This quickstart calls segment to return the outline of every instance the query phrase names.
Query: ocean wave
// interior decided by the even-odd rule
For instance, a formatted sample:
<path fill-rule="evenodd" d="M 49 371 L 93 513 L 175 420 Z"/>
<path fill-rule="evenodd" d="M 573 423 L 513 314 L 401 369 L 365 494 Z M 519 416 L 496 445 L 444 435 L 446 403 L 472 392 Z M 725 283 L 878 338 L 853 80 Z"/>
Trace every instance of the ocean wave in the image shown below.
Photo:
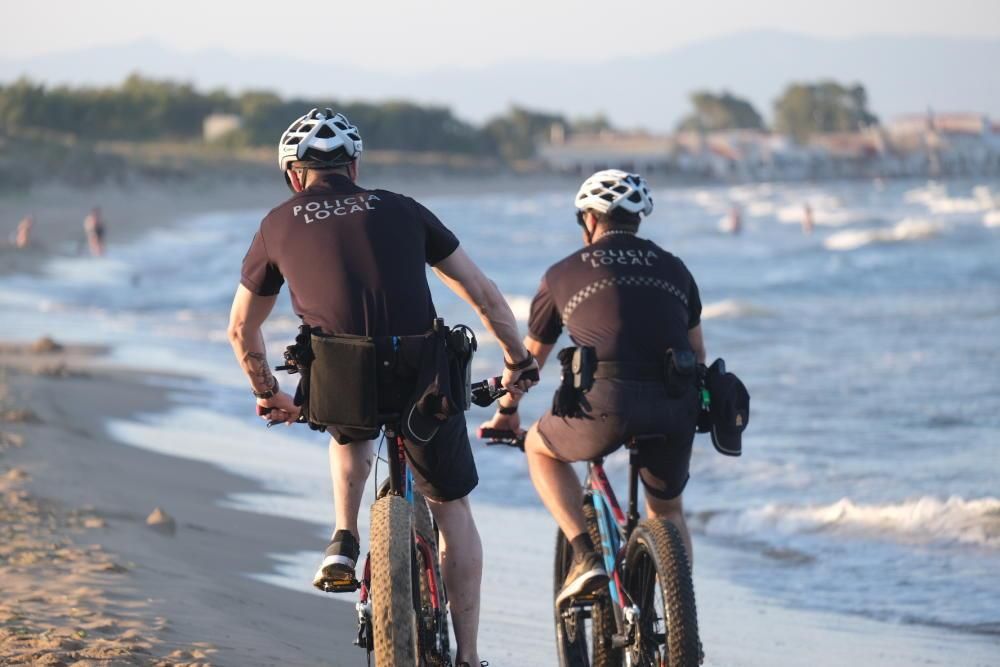
<path fill-rule="evenodd" d="M 864 210 L 842 207 L 839 201 L 834 198 L 826 198 L 818 201 L 814 198 L 810 198 L 809 204 L 812 210 L 813 224 L 821 226 L 842 226 L 871 219 L 872 214 Z M 776 216 L 780 222 L 788 224 L 802 224 L 805 214 L 805 204 L 784 206 L 777 209 Z"/>
<path fill-rule="evenodd" d="M 993 210 L 986 213 L 983 218 L 983 222 L 984 226 L 989 227 L 1000 227 L 1000 210 Z"/>
<path fill-rule="evenodd" d="M 832 234 L 824 240 L 824 245 L 828 250 L 839 251 L 853 250 L 868 245 L 880 243 L 891 243 L 927 239 L 937 235 L 941 229 L 941 225 L 932 221 L 920 218 L 906 218 L 890 228 L 847 230 Z"/>
<path fill-rule="evenodd" d="M 990 210 L 998 205 L 998 197 L 994 195 L 989 186 L 982 185 L 974 187 L 970 197 L 958 197 L 950 195 L 946 186 L 942 184 L 931 184 L 925 187 L 908 191 L 903 197 L 906 202 L 922 204 L 931 212 L 935 214 L 951 214 L 976 213 Z"/>
<path fill-rule="evenodd" d="M 702 314 L 702 319 L 735 319 L 753 317 L 768 317 L 773 315 L 772 311 L 754 304 L 731 299 L 707 304 L 703 307 Z"/>
<path fill-rule="evenodd" d="M 702 517 L 705 531 L 713 535 L 765 540 L 768 532 L 787 534 L 838 532 L 885 538 L 916 544 L 953 543 L 974 545 L 1000 550 L 1000 499 L 989 497 L 968 500 L 954 495 L 944 500 L 928 496 L 918 498 L 898 503 L 880 504 L 859 504 L 846 497 L 832 504 L 813 506 L 797 506 L 774 504 L 739 512 L 708 513 Z"/>

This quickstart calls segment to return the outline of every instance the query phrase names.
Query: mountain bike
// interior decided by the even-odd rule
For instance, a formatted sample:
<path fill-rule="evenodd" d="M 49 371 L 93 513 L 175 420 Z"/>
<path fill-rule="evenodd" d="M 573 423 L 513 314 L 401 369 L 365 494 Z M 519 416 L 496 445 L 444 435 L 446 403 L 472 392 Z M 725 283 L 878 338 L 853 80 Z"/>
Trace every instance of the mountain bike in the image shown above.
<path fill-rule="evenodd" d="M 588 462 L 583 508 L 588 531 L 595 545 L 599 545 L 610 577 L 607 587 L 589 596 L 577 598 L 562 606 L 554 605 L 555 631 L 560 667 L 604 667 L 624 665 L 631 667 L 694 667 L 702 662 L 694 590 L 690 565 L 680 532 L 668 520 L 653 518 L 640 519 L 638 508 L 638 477 L 640 466 L 640 443 L 665 439 L 658 434 L 632 437 L 625 445 L 629 453 L 628 510 L 623 513 L 603 467 L 603 457 Z M 559 594 L 573 557 L 572 548 L 562 531 L 558 531 L 554 567 L 554 598 Z M 524 448 L 524 436 L 501 430 L 481 429 L 480 436 L 490 444 Z"/>
<path fill-rule="evenodd" d="M 400 414 L 379 415 L 387 447 L 388 476 L 380 485 L 370 515 L 370 549 L 365 558 L 362 577 L 343 584 L 326 586 L 326 592 L 360 592 L 357 604 L 358 632 L 355 644 L 366 651 L 369 664 L 373 654 L 377 667 L 451 667 L 447 594 L 440 571 L 438 553 L 438 531 L 425 499 L 413 487 L 413 477 L 406 461 Z M 472 385 L 472 401 L 485 408 L 506 393 L 497 377 Z M 523 374 L 525 379 L 538 380 L 536 371 Z"/>

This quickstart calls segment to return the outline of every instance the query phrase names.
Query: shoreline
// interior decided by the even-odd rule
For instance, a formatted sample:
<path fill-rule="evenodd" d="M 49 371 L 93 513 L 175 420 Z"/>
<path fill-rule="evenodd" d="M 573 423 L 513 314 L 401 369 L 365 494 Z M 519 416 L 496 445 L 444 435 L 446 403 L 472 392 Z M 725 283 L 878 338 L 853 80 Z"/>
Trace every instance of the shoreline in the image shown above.
<path fill-rule="evenodd" d="M 83 539 L 99 542 L 123 562 L 140 563 L 109 589 L 116 596 L 136 594 L 133 601 L 152 599 L 173 615 L 149 612 L 169 620 L 161 646 L 193 646 L 214 664 L 363 664 L 363 652 L 350 644 L 355 625 L 353 608 L 265 583 L 267 575 L 290 582 L 288 554 L 305 554 L 310 569 L 324 542 L 315 523 L 249 511 L 244 503 L 219 503 L 232 495 L 272 496 L 274 489 L 229 467 L 175 455 L 160 454 L 109 435 L 111 421 L 144 422 L 145 415 L 176 414 L 186 401 L 169 397 L 178 392 L 157 387 L 150 379 L 169 376 L 139 368 L 108 367 L 99 359 L 80 354 L 60 371 L 58 355 L 33 358 L 45 373 L 19 372 L 9 377 L 16 390 L 44 398 L 52 410 L 45 424 L 12 427 L 38 430 L 46 441 L 40 445 L 26 437 L 26 446 L 0 455 L 0 476 L 12 464 L 33 478 L 27 488 L 77 508 L 102 502 L 119 508 L 100 518 L 109 526 L 84 533 Z M 790 606 L 740 585 L 726 574 L 759 556 L 695 536 L 696 583 L 707 665 L 798 666 L 807 654 L 814 665 L 840 665 L 849 661 L 902 667 L 914 664 L 992 666 L 1000 652 L 1000 638 Z M 524 656 L 548 655 L 552 642 L 550 606 L 552 523 L 546 514 L 486 501 L 487 493 L 472 497 L 486 548 L 483 631 L 484 657 L 497 665 L 547 666 Z M 173 539 L 153 533 L 142 524 L 156 502 L 176 517 L 181 527 Z M 136 234 L 181 220 L 164 212 Z M 332 626 L 348 634 L 335 651 L 325 638 Z M 180 576 L 196 580 L 174 593 Z M 91 493 L 90 478 L 80 479 L 81 470 L 98 480 Z M 212 200 L 224 205 L 231 192 Z M 112 232 L 111 246 L 125 240 Z M 275 655 L 273 646 L 294 656 Z M 476 451 L 481 466 L 490 460 Z M 353 603 L 351 595 L 332 599 Z M 125 558 L 124 553 L 137 553 L 141 559 Z M 272 446 L 276 457 L 281 455 L 281 445 Z M 228 633 L 220 640 L 216 626 Z M 296 575 L 306 591 L 309 582 Z"/>
<path fill-rule="evenodd" d="M 220 501 L 233 494 L 263 492 L 261 485 L 211 465 L 160 454 L 110 440 L 104 427 L 108 419 L 134 419 L 136 415 L 170 409 L 171 403 L 165 390 L 151 386 L 142 372 L 94 369 L 85 355 L 63 352 L 11 356 L 9 344 L 0 349 L 0 364 L 9 389 L 6 404 L 37 414 L 38 422 L 4 423 L 2 429 L 24 443 L 0 454 L 2 473 L 22 480 L 21 487 L 34 498 L 86 514 L 94 527 L 81 535 L 64 535 L 76 544 L 95 542 L 117 563 L 125 563 L 117 581 L 86 581 L 87 588 L 128 608 L 148 626 L 142 638 L 153 652 L 183 651 L 165 664 L 262 665 L 329 665 L 336 655 L 363 653 L 352 644 L 355 627 L 354 607 L 337 600 L 285 590 L 246 575 L 274 570 L 274 553 L 319 548 L 314 524 L 224 507 Z M 18 619 L 18 628 L 40 627 L 62 612 L 58 583 L 21 572 L 41 607 L 34 617 Z M 115 634 L 128 617 L 105 611 L 106 625 L 88 634 L 96 644 L 127 652 L 128 644 Z M 147 515 L 159 506 L 177 521 L 173 535 L 155 531 L 145 524 Z M 72 645 L 35 649 L 43 653 L 78 655 L 89 641 L 81 636 Z M 136 664 L 150 664 L 148 654 L 136 654 Z M 198 656 L 181 647 L 200 646 Z M 44 368 L 62 368 L 60 374 L 49 374 Z M 8 650 L 0 642 L 0 658 Z"/>

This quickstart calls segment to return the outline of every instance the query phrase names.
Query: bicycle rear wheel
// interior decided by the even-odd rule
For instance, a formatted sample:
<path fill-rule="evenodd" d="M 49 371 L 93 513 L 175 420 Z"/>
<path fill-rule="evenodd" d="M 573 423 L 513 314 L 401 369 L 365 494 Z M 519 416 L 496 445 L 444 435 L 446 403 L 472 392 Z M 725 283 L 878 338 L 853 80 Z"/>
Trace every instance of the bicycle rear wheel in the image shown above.
<path fill-rule="evenodd" d="M 554 608 L 556 629 L 557 651 L 561 667 L 615 667 L 621 664 L 622 650 L 613 648 L 612 637 L 616 630 L 614 611 L 609 593 L 605 590 L 596 595 L 589 609 L 566 609 Z M 554 596 L 558 596 L 572 560 L 572 548 L 560 530 L 557 539 L 554 578 Z M 601 537 L 597 522 L 599 517 L 589 497 L 584 500 L 583 510 L 589 534 L 595 545 L 601 545 Z"/>
<path fill-rule="evenodd" d="M 664 519 L 644 519 L 633 532 L 626 549 L 625 570 L 625 588 L 640 610 L 640 615 L 635 640 L 628 648 L 632 664 L 677 667 L 695 667 L 701 663 L 701 656 L 694 591 L 689 563 L 680 533 L 674 525 Z"/>
<path fill-rule="evenodd" d="M 414 491 L 413 498 L 414 532 L 430 550 L 428 555 L 416 544 L 414 550 L 414 564 L 416 574 L 418 595 L 416 599 L 419 649 L 423 663 L 431 667 L 448 667 L 450 663 L 450 646 L 447 601 L 443 580 L 440 573 L 437 534 L 426 501 L 418 492 Z"/>
<path fill-rule="evenodd" d="M 377 667 L 391 667 L 417 664 L 417 636 L 412 563 L 411 505 L 403 497 L 389 494 L 377 499 L 371 511 L 371 547 L 372 614 L 375 651 L 375 663 Z"/>

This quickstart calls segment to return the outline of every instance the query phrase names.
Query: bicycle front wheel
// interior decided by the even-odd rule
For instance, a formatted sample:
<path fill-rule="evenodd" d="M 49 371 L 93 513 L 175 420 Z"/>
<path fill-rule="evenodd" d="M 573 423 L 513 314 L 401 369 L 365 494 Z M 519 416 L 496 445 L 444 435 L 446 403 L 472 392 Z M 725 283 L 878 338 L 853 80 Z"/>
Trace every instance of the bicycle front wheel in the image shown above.
<path fill-rule="evenodd" d="M 628 648 L 632 664 L 645 666 L 696 667 L 700 664 L 701 656 L 694 591 L 689 562 L 680 533 L 674 525 L 664 519 L 644 519 L 634 530 L 627 545 L 625 564 L 625 588 L 640 611 L 635 639 Z"/>
<path fill-rule="evenodd" d="M 377 667 L 394 667 L 417 664 L 416 633 L 416 616 L 414 612 L 414 594 L 411 543 L 412 545 L 411 507 L 404 497 L 389 494 L 377 499 L 371 511 L 371 576 L 373 629 L 375 649 L 375 663 Z"/>

